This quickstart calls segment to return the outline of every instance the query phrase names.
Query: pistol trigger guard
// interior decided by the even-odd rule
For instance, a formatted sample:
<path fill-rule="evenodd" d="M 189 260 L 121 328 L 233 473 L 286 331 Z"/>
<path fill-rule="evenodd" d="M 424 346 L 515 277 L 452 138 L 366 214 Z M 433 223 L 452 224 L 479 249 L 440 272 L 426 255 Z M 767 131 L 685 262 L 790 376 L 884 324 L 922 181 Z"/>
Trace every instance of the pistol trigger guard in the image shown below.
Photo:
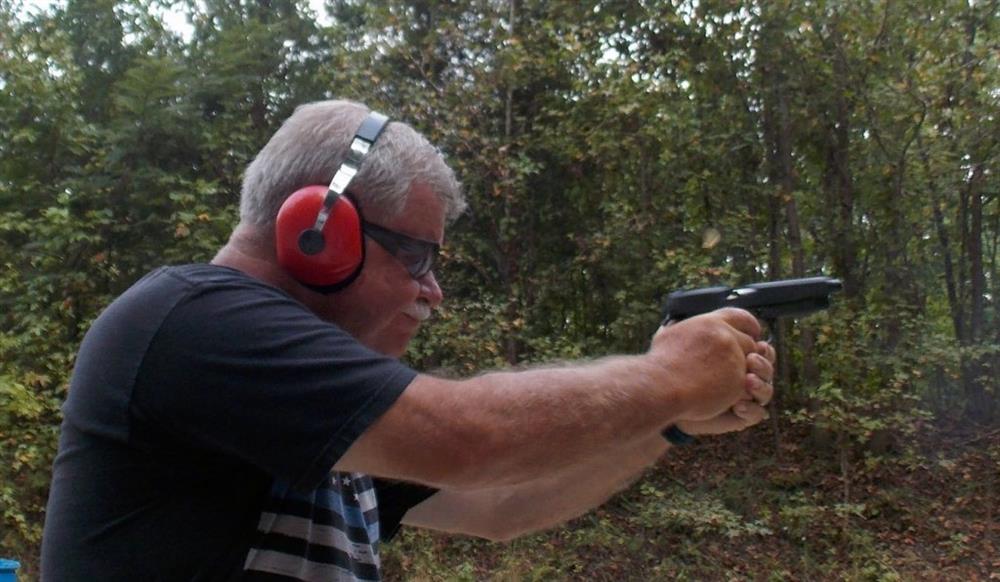
<path fill-rule="evenodd" d="M 764 323 L 764 328 L 761 339 L 769 344 L 773 346 L 774 344 L 774 330 L 777 323 L 777 318 L 767 318 L 762 320 Z"/>

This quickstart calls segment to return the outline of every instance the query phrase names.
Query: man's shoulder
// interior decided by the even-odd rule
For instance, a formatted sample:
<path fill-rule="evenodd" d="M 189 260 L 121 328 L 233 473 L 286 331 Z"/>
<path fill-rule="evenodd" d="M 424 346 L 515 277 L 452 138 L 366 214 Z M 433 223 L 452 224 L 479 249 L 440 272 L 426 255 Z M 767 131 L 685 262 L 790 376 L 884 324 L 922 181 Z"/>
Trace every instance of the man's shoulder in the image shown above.
<path fill-rule="evenodd" d="M 94 321 L 81 347 L 82 356 L 96 351 L 104 362 L 107 354 L 120 354 L 122 358 L 140 362 L 154 338 L 169 334 L 167 330 L 180 327 L 183 331 L 182 340 L 200 337 L 206 328 L 218 324 L 231 327 L 233 320 L 254 322 L 268 317 L 292 314 L 310 320 L 315 319 L 301 304 L 279 289 L 234 269 L 210 264 L 189 264 L 161 267 L 150 272 L 135 283 L 111 303 Z M 246 334 L 234 334 L 236 340 Z"/>
<path fill-rule="evenodd" d="M 203 263 L 194 263 L 161 267 L 150 272 L 134 285 L 132 289 L 168 285 L 178 285 L 187 289 L 204 289 L 208 288 L 235 289 L 240 288 L 251 289 L 284 295 L 283 291 L 236 269 L 219 265 Z"/>
<path fill-rule="evenodd" d="M 179 305 L 191 303 L 198 304 L 221 296 L 229 298 L 222 301 L 233 301 L 237 298 L 258 297 L 268 298 L 286 306 L 299 307 L 299 303 L 282 290 L 235 269 L 211 264 L 187 264 L 161 267 L 150 272 L 135 283 L 113 302 L 112 307 L 129 307 L 143 311 L 152 307 L 168 305 L 169 312 Z"/>

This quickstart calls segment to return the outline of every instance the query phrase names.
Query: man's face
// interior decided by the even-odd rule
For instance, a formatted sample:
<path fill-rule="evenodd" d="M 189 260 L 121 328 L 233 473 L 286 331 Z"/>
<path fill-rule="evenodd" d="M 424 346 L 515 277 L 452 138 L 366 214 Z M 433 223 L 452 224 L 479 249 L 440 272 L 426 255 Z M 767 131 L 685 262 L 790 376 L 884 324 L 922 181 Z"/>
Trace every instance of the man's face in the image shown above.
<path fill-rule="evenodd" d="M 432 271 L 415 280 L 409 273 L 403 263 L 370 237 L 366 237 L 366 256 L 364 268 L 358 278 L 344 289 L 324 298 L 320 315 L 342 327 L 365 345 L 381 353 L 395 357 L 401 356 L 420 325 L 441 302 L 444 297 Z M 394 219 L 377 224 L 383 227 L 413 238 L 440 244 L 444 237 L 445 206 L 429 187 L 418 185 L 412 188 L 403 212 Z"/>

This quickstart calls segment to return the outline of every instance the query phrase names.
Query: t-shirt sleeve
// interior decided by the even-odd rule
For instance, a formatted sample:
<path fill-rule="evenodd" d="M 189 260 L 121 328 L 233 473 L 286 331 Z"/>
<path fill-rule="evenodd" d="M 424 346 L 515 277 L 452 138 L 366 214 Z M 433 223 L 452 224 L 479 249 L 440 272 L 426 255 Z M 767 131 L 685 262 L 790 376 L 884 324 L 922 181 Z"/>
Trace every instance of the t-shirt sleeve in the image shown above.
<path fill-rule="evenodd" d="M 347 448 L 393 404 L 417 373 L 396 360 L 369 350 L 337 326 L 320 320 L 306 308 L 276 289 L 250 283 L 196 287 L 172 310 L 153 339 L 141 365 L 132 399 L 133 443 L 153 448 L 174 442 L 193 451 L 238 458 L 300 488 L 310 488 L 320 483 Z"/>

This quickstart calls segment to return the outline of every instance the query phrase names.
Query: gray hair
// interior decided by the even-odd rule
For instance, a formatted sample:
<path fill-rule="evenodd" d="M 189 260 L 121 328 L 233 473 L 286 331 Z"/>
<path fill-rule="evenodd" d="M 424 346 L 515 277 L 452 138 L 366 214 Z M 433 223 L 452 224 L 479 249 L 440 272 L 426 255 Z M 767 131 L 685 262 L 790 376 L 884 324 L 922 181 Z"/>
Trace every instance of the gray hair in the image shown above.
<path fill-rule="evenodd" d="M 240 204 L 240 221 L 272 229 L 279 209 L 287 197 L 300 188 L 316 184 L 329 184 L 336 170 L 344 160 L 355 132 L 369 113 L 368 108 L 356 102 L 338 100 L 311 103 L 299 106 L 257 155 L 244 174 Z M 416 183 L 426 185 L 440 197 L 445 206 L 447 220 L 452 221 L 464 211 L 466 204 L 460 185 L 438 150 L 410 126 L 400 122 L 390 122 L 364 159 L 349 189 L 356 197 L 366 219 L 390 220 L 401 214 L 411 187 Z"/>

